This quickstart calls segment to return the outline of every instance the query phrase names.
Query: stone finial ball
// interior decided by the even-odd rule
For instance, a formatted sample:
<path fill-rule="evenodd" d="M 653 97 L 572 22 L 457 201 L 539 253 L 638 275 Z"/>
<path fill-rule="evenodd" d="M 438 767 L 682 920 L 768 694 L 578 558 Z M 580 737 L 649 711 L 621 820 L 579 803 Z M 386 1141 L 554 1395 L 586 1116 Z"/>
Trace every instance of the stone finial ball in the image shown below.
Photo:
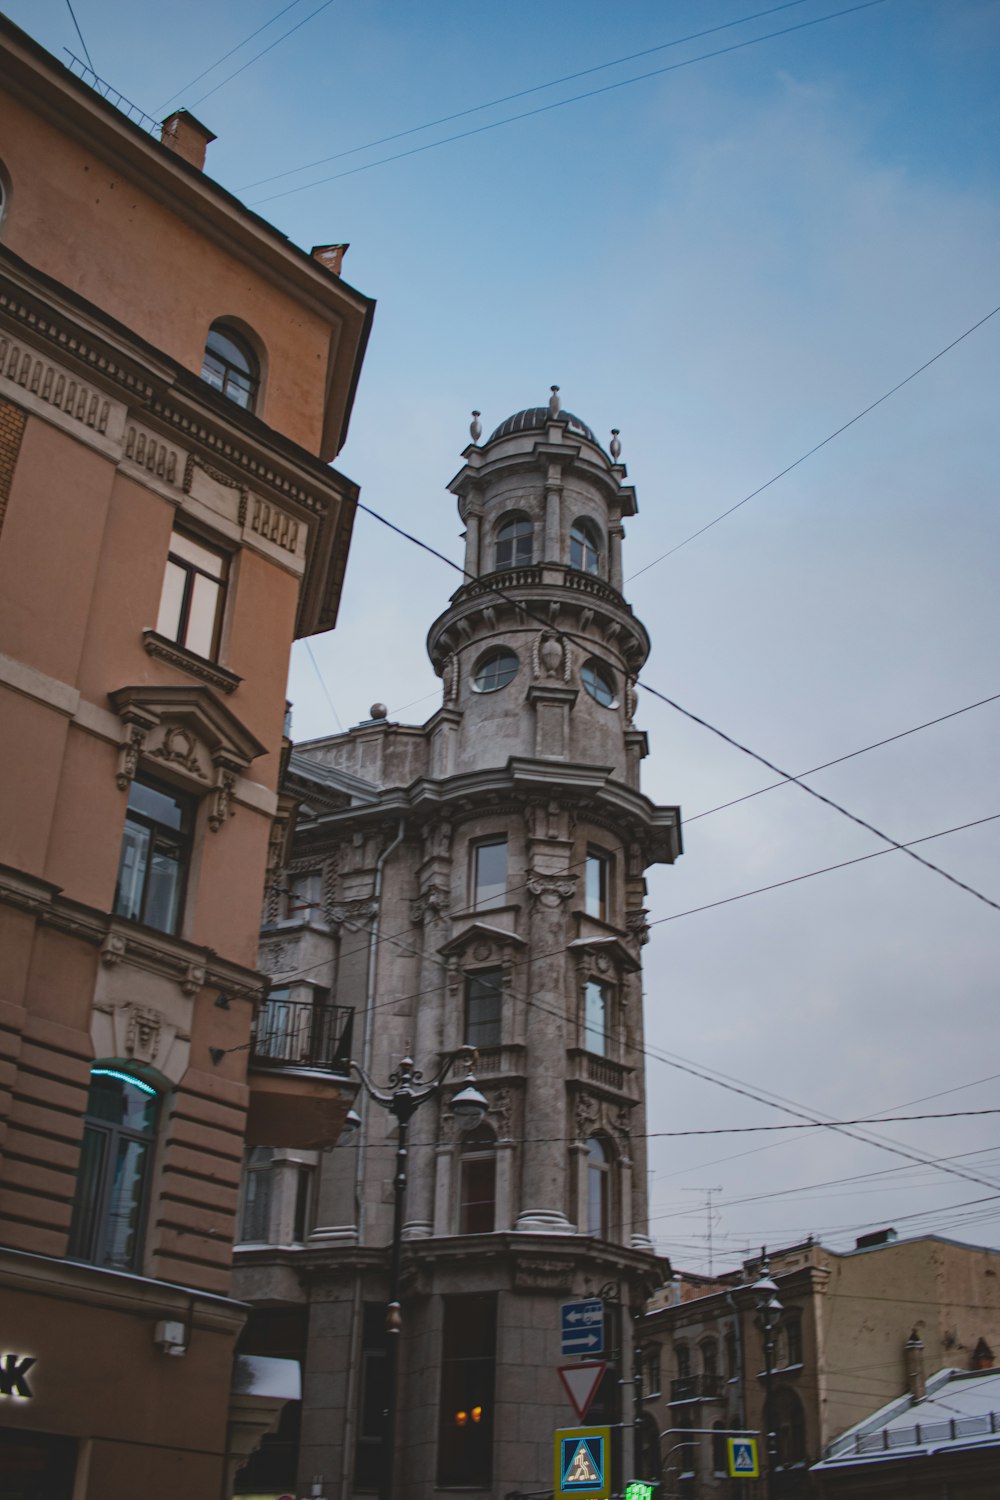
<path fill-rule="evenodd" d="M 386 704 L 377 702 L 371 705 L 370 712 L 371 718 L 377 720 L 386 719 L 388 711 Z"/>

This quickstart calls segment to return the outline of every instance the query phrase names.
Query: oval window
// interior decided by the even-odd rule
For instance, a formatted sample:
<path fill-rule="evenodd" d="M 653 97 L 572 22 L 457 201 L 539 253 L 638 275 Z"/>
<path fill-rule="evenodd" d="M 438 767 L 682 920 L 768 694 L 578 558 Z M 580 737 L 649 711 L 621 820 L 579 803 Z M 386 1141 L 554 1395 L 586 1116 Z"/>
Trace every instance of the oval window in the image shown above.
<path fill-rule="evenodd" d="M 473 675 L 473 686 L 476 691 L 485 693 L 497 691 L 507 686 L 516 675 L 519 667 L 519 659 L 513 652 L 505 648 L 498 648 L 485 653 L 476 664 Z"/>
<path fill-rule="evenodd" d="M 611 708 L 617 707 L 617 699 L 613 677 L 607 668 L 592 658 L 582 668 L 581 677 L 585 690 L 597 702 L 604 707 Z"/>

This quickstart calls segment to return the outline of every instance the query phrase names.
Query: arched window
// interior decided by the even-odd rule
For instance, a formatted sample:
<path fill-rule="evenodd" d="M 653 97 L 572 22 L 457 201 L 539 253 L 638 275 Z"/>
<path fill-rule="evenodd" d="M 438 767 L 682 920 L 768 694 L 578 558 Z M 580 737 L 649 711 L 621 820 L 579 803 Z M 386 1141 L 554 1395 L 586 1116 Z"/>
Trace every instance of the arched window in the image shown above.
<path fill-rule="evenodd" d="M 251 411 L 255 408 L 260 376 L 260 364 L 248 341 L 226 322 L 216 322 L 209 330 L 201 373 L 202 378 L 215 389 L 238 405 Z"/>
<path fill-rule="evenodd" d="M 157 1090 L 149 1083 L 111 1065 L 97 1065 L 91 1071 L 69 1246 L 69 1257 L 116 1270 L 137 1270 L 141 1263 L 142 1241 L 159 1103 Z"/>
<path fill-rule="evenodd" d="M 803 1363 L 802 1326 L 801 1314 L 796 1310 L 787 1310 L 782 1321 L 780 1338 L 781 1342 L 780 1346 L 784 1365 L 789 1366 L 799 1365 Z"/>
<path fill-rule="evenodd" d="M 591 574 L 599 574 L 601 553 L 599 532 L 589 520 L 579 519 L 574 522 L 570 532 L 570 562 L 572 567 Z"/>
<path fill-rule="evenodd" d="M 796 1392 L 782 1386 L 774 1394 L 774 1428 L 777 1439 L 778 1462 L 784 1468 L 806 1463 L 806 1436 L 804 1410 Z"/>
<path fill-rule="evenodd" d="M 607 1146 L 601 1138 L 595 1136 L 587 1140 L 587 1232 L 593 1236 L 607 1240 L 610 1230 L 611 1172 L 610 1154 Z"/>
<path fill-rule="evenodd" d="M 503 569 L 530 565 L 533 560 L 533 524 L 530 518 L 522 514 L 509 517 L 499 526 L 495 538 L 495 569 Z"/>
<path fill-rule="evenodd" d="M 483 1123 L 464 1136 L 461 1143 L 459 1232 L 463 1234 L 492 1233 L 495 1227 L 496 1187 L 496 1138 L 490 1126 Z"/>

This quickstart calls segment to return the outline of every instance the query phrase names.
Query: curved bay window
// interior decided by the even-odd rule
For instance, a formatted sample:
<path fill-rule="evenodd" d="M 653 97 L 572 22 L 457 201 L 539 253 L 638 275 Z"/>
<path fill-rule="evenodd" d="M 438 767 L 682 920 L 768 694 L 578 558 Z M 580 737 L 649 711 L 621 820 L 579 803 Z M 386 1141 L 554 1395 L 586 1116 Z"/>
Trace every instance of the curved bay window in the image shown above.
<path fill-rule="evenodd" d="M 587 1231 L 589 1235 L 604 1239 L 609 1238 L 610 1227 L 611 1177 L 611 1161 L 609 1148 L 602 1138 L 595 1136 L 586 1141 L 587 1155 Z"/>
<path fill-rule="evenodd" d="M 490 1126 L 482 1124 L 462 1138 L 459 1174 L 459 1234 L 491 1233 L 495 1227 L 496 1189 L 496 1138 Z"/>
<path fill-rule="evenodd" d="M 530 518 L 524 515 L 518 515 L 507 518 L 498 528 L 495 535 L 495 566 L 497 570 L 531 565 L 533 558 L 533 523 Z"/>
<path fill-rule="evenodd" d="M 579 519 L 574 522 L 570 532 L 570 562 L 572 567 L 591 574 L 598 574 L 600 570 L 600 538 L 596 527 L 587 519 Z"/>
<path fill-rule="evenodd" d="M 128 1271 L 140 1269 L 144 1221 L 150 1180 L 159 1101 L 155 1087 L 114 1067 L 92 1067 L 68 1252 L 70 1257 L 108 1268 Z"/>
<path fill-rule="evenodd" d="M 226 322 L 216 322 L 211 327 L 208 334 L 201 373 L 202 379 L 234 403 L 250 411 L 254 410 L 259 387 L 260 371 L 259 363 L 248 341 Z"/>

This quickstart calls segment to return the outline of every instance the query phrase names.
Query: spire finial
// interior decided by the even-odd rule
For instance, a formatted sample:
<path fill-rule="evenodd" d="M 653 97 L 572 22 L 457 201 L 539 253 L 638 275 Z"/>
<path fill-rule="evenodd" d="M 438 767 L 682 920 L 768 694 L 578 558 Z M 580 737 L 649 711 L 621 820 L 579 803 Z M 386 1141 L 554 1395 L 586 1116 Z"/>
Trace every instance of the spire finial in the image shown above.
<path fill-rule="evenodd" d="M 482 426 L 480 420 L 481 413 L 477 410 L 472 410 L 472 420 L 470 424 L 470 434 L 474 442 L 477 443 L 482 434 Z"/>
<path fill-rule="evenodd" d="M 620 429 L 611 429 L 611 436 L 610 451 L 612 458 L 616 461 L 620 458 L 622 447 L 619 437 Z"/>
<path fill-rule="evenodd" d="M 552 385 L 549 403 L 549 410 L 550 418 L 554 419 L 558 416 L 561 406 L 559 394 L 560 387 L 557 385 Z"/>

